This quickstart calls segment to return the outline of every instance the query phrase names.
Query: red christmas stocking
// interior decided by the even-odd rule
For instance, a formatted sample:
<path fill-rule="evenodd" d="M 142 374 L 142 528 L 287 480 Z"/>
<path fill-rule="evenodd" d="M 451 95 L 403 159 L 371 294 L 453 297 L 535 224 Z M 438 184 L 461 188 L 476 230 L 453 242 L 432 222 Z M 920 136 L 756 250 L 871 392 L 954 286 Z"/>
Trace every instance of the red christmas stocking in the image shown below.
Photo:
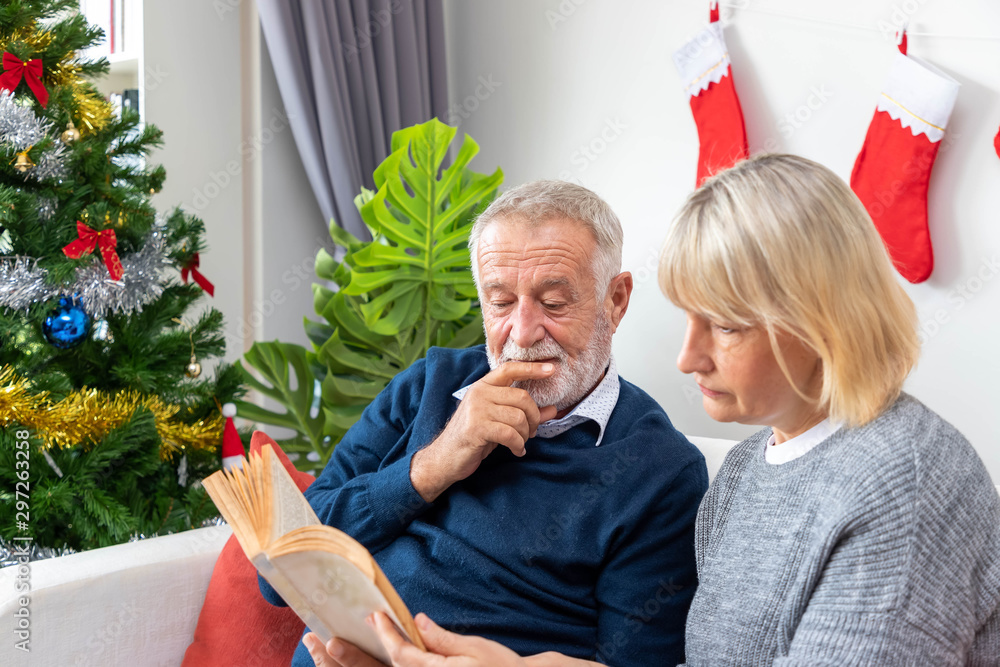
<path fill-rule="evenodd" d="M 932 167 L 959 89 L 959 83 L 933 66 L 906 54 L 906 35 L 894 62 L 851 176 L 851 187 L 865 206 L 878 230 L 899 273 L 914 284 L 927 280 L 933 269 L 932 246 L 928 227 L 927 194 Z"/>
<path fill-rule="evenodd" d="M 705 179 L 747 157 L 749 153 L 741 106 L 732 80 L 729 55 L 724 40 L 717 5 L 710 12 L 710 25 L 672 55 L 687 92 L 697 128 L 700 143 L 696 185 L 700 186 Z"/>

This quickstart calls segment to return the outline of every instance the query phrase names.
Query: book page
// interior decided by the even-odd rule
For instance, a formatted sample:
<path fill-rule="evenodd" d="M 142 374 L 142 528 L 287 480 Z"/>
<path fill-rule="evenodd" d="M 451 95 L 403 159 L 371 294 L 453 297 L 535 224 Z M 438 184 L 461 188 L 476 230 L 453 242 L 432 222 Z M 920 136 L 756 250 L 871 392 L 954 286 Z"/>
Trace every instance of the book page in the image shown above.
<path fill-rule="evenodd" d="M 261 542 L 258 526 L 259 518 L 256 509 L 245 492 L 245 486 L 241 483 L 246 475 L 244 471 L 250 464 L 244 459 L 244 466 L 231 472 L 217 471 L 203 480 L 204 487 L 220 512 L 232 528 L 235 536 L 246 554 L 251 558 L 267 546 Z"/>
<path fill-rule="evenodd" d="M 319 637 L 325 643 L 335 636 L 349 641 L 387 665 L 391 662 L 375 632 L 364 621 L 374 611 L 384 611 L 399 629 L 403 626 L 388 601 L 373 581 L 348 560 L 339 555 L 322 551 L 303 551 L 287 553 L 270 559 L 270 565 L 279 573 L 280 583 L 273 582 L 262 569 L 262 574 Z M 287 598 L 279 587 L 281 583 L 294 589 Z M 293 600 L 306 606 L 305 613 L 293 604 Z M 406 632 L 399 630 L 404 637 Z"/>
<path fill-rule="evenodd" d="M 269 445 L 264 445 L 265 462 L 270 464 L 272 514 L 271 533 L 268 543 L 272 543 L 285 534 L 295 529 L 311 525 L 322 525 L 317 516 L 277 456 L 273 454 Z"/>

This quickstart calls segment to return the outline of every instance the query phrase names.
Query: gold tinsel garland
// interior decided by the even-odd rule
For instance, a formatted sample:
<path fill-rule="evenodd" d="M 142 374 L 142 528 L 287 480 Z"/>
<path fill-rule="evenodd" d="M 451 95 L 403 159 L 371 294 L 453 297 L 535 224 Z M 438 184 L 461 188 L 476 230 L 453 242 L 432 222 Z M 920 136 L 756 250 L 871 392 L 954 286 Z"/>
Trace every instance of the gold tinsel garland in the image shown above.
<path fill-rule="evenodd" d="M 11 367 L 5 366 L 0 371 L 0 427 L 18 425 L 33 430 L 34 434 L 47 448 L 58 447 L 91 446 L 104 438 L 110 432 L 128 421 L 138 407 L 145 407 L 153 413 L 158 433 L 162 441 L 160 456 L 165 460 L 186 448 L 211 449 L 220 446 L 224 421 L 220 415 L 191 424 L 174 421 L 183 407 L 166 403 L 157 396 L 146 396 L 134 391 L 114 393 L 85 388 L 75 391 L 58 401 L 50 400 L 48 392 L 31 393 L 28 382 L 17 375 Z"/>
<path fill-rule="evenodd" d="M 77 124 L 80 132 L 84 135 L 103 130 L 109 123 L 113 115 L 112 107 L 109 103 L 92 92 L 84 85 L 82 77 L 77 77 L 77 82 L 70 84 L 73 88 L 72 98 L 76 111 Z"/>
<path fill-rule="evenodd" d="M 69 87 L 72 91 L 72 103 L 75 110 L 75 120 L 81 133 L 85 135 L 105 128 L 114 115 L 111 105 L 92 88 L 80 74 L 80 66 L 67 60 L 46 68 L 45 80 L 48 86 Z M 73 53 L 69 57 L 76 57 Z"/>
<path fill-rule="evenodd" d="M 0 37 L 0 53 L 8 50 L 10 45 L 17 42 L 22 42 L 36 51 L 44 49 L 50 44 L 53 36 L 50 31 L 39 31 L 35 22 L 13 31 L 9 36 L 4 37 Z"/>

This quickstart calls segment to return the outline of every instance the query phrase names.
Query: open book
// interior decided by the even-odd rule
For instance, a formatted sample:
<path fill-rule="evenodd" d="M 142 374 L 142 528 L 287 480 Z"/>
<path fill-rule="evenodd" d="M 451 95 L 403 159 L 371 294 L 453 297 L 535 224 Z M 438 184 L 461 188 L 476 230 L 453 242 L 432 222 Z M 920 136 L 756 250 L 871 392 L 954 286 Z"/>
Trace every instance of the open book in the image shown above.
<path fill-rule="evenodd" d="M 374 611 L 384 611 L 406 637 L 419 648 L 425 649 L 408 609 L 365 547 L 343 532 L 322 524 L 269 445 L 263 445 L 260 456 L 252 452 L 249 461 L 243 459 L 243 467 L 214 473 L 203 481 L 206 490 L 230 525 L 243 550 L 256 568 L 306 624 L 325 643 L 335 636 L 347 640 L 387 664 L 391 662 L 376 634 L 364 621 Z"/>

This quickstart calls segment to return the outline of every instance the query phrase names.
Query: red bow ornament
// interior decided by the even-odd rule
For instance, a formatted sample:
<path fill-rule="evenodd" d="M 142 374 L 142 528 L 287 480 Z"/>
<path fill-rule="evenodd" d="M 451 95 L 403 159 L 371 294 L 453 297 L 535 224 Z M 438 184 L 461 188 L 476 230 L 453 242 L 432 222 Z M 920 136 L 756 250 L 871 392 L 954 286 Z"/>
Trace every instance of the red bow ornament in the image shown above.
<path fill-rule="evenodd" d="M 199 253 L 194 253 L 186 266 L 182 268 L 181 273 L 183 282 L 187 285 L 189 272 L 196 283 L 206 292 L 214 298 L 214 285 L 202 274 L 198 270 L 200 263 Z"/>
<path fill-rule="evenodd" d="M 78 259 L 84 254 L 93 252 L 95 247 L 99 246 L 102 257 L 112 279 L 117 281 L 122 279 L 124 270 L 116 250 L 117 239 L 114 230 L 109 229 L 98 232 L 77 220 L 78 239 L 65 246 L 62 250 L 67 257 Z"/>
<path fill-rule="evenodd" d="M 43 108 L 47 106 L 49 95 L 41 80 L 43 69 L 41 59 L 33 59 L 25 63 L 9 52 L 3 52 L 2 64 L 4 71 L 0 78 L 0 89 L 14 91 L 20 83 L 23 77 Z"/>

